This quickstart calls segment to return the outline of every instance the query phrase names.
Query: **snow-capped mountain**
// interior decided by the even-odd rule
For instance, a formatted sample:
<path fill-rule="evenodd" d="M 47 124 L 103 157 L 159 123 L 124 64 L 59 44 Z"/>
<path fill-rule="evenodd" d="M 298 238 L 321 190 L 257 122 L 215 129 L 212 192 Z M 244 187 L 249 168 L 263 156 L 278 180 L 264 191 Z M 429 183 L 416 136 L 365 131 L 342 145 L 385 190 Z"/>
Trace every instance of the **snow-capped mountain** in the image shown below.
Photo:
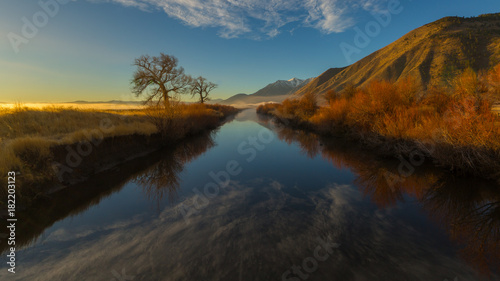
<path fill-rule="evenodd" d="M 279 80 L 273 83 L 269 84 L 265 87 L 254 93 L 249 95 L 245 94 L 238 94 L 231 97 L 219 103 L 226 104 L 230 104 L 234 105 L 243 104 L 257 104 L 263 102 L 280 102 L 303 87 L 305 85 L 310 82 L 314 78 L 306 79 L 306 80 L 294 78 L 287 80 Z"/>
<path fill-rule="evenodd" d="M 295 87 L 299 86 L 299 85 L 303 84 L 304 80 L 305 81 L 307 80 L 299 79 L 294 77 L 294 78 L 288 80 L 287 82 L 288 82 Z"/>
<path fill-rule="evenodd" d="M 269 84 L 265 87 L 251 95 L 258 96 L 272 96 L 285 95 L 294 92 L 309 82 L 312 79 L 306 79 L 306 80 L 295 78 L 287 80 L 279 80 L 273 83 Z"/>

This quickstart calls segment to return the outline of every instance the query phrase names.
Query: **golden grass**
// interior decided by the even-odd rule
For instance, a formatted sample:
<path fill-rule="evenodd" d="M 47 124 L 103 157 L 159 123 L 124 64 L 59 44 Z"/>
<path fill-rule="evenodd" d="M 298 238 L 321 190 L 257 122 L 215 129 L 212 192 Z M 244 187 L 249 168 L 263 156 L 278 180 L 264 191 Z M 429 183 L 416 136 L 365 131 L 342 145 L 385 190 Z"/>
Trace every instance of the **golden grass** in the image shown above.
<path fill-rule="evenodd" d="M 117 102 L 99 102 L 71 103 L 56 103 L 40 102 L 38 103 L 22 103 L 22 106 L 40 110 L 47 107 L 53 107 L 68 108 L 68 107 L 81 109 L 82 110 L 95 110 L 104 111 L 111 110 L 109 111 L 124 110 L 141 110 L 143 107 L 142 103 L 138 102 L 129 102 L 131 103 L 123 102 L 125 103 Z M 0 103 L 0 107 L 5 108 L 11 108 L 15 107 L 19 105 L 19 103 Z"/>
<path fill-rule="evenodd" d="M 146 117 L 143 111 L 134 110 L 118 111 L 103 111 L 88 109 L 81 109 L 51 105 L 40 107 L 30 107 L 20 104 L 13 106 L 4 106 L 0 108 L 0 174 L 2 179 L 6 176 L 8 171 L 17 171 L 22 178 L 22 183 L 39 183 L 51 177 L 52 169 L 50 165 L 52 158 L 50 147 L 76 143 L 87 140 L 135 134 L 150 135 L 157 132 L 156 128 Z"/>
<path fill-rule="evenodd" d="M 24 185 L 42 184 L 54 178 L 55 174 L 52 165 L 54 158 L 50 149 L 56 146 L 76 144 L 83 141 L 96 142 L 105 138 L 132 135 L 142 135 L 149 136 L 160 132 L 166 141 L 177 141 L 190 134 L 195 134 L 203 130 L 212 129 L 218 126 L 224 117 L 237 112 L 234 108 L 227 106 L 190 104 L 177 103 L 169 109 L 154 107 L 145 107 L 138 109 L 115 110 L 111 109 L 99 110 L 50 105 L 41 107 L 29 107 L 21 104 L 0 107 L 0 178 L 5 179 L 8 171 L 16 171 L 21 179 L 17 181 L 18 187 Z"/>
<path fill-rule="evenodd" d="M 176 141 L 183 138 L 188 135 L 192 135 L 208 129 L 214 129 L 219 125 L 222 119 L 239 111 L 235 108 L 230 106 L 221 105 L 191 104 L 185 104 L 171 100 L 168 108 L 158 105 L 154 105 L 150 106 L 145 109 L 145 114 L 152 124 L 153 123 L 161 134 L 165 141 Z"/>
<path fill-rule="evenodd" d="M 89 109 L 80 109 L 69 107 L 48 106 L 41 108 L 33 108 L 21 105 L 11 108 L 0 108 L 0 141 L 12 140 L 21 137 L 33 136 L 44 137 L 55 140 L 60 140 L 74 133 L 79 134 L 80 131 L 99 128 L 101 126 L 110 126 L 117 127 L 109 134 L 113 135 L 128 134 L 133 131 L 135 131 L 140 134 L 150 134 L 154 132 L 152 124 L 145 117 L 144 111 L 133 111 L 129 110 L 125 111 L 101 111 Z M 78 141 L 76 138 L 72 137 L 68 139 Z"/>

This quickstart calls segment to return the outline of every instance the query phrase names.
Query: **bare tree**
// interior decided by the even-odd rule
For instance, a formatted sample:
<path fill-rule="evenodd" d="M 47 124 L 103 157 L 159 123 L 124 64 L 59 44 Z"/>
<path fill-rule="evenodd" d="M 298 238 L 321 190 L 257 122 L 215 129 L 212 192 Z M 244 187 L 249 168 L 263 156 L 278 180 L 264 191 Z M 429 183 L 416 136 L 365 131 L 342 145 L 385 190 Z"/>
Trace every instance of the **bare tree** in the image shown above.
<path fill-rule="evenodd" d="M 191 76 L 185 74 L 183 68 L 178 65 L 178 61 L 176 57 L 162 53 L 158 56 L 150 57 L 148 54 L 135 59 L 134 65 L 138 67 L 134 74 L 132 82 L 133 86 L 132 91 L 138 96 L 146 94 L 146 103 L 155 101 L 158 105 L 162 100 L 165 107 L 168 107 L 170 103 L 171 94 L 181 94 L 187 91 L 192 82 Z"/>
<path fill-rule="evenodd" d="M 195 79 L 192 81 L 190 90 L 191 90 L 192 97 L 199 95 L 200 104 L 201 103 L 203 103 L 211 99 L 208 96 L 210 92 L 218 86 L 218 85 L 211 82 L 208 82 L 206 78 L 199 76 L 199 77 Z"/>

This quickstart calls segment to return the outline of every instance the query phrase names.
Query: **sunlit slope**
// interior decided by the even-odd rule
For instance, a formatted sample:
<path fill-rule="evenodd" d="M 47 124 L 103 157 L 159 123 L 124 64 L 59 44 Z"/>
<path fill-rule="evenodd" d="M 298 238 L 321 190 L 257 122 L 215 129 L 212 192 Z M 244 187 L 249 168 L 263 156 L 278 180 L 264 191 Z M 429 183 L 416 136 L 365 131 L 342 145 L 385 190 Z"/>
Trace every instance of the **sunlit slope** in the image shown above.
<path fill-rule="evenodd" d="M 414 76 L 424 88 L 433 83 L 446 83 L 457 73 L 470 66 L 477 71 L 488 68 L 500 62 L 500 13 L 471 18 L 447 17 L 421 27 L 410 32 L 391 44 L 375 52 L 335 74 L 335 69 L 328 70 L 297 91 L 295 95 L 300 96 L 309 91 L 313 91 L 320 95 L 330 89 L 340 90 L 350 83 L 356 86 L 365 86 L 370 80 L 381 79 L 396 81 L 409 75 Z"/>

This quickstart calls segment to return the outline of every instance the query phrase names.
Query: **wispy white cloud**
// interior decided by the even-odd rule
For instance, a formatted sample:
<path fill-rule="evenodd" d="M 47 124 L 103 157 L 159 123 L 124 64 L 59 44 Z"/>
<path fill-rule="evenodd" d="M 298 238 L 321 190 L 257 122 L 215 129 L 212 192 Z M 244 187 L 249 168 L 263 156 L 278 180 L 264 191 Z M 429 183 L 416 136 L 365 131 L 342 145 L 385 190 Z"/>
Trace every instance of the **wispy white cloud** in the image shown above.
<path fill-rule="evenodd" d="M 337 33 L 342 32 L 353 25 L 355 21 L 348 15 L 353 8 L 356 9 L 357 5 L 347 6 L 345 2 L 334 0 L 309 0 L 305 2 L 305 7 L 309 15 L 304 22 L 326 33 Z"/>
<path fill-rule="evenodd" d="M 153 6 L 151 6 L 151 1 L 147 0 L 87 0 L 88 2 L 97 3 L 115 3 L 120 4 L 126 7 L 130 7 L 137 8 L 144 11 L 149 11 L 149 8 Z M 77 0 L 72 0 L 75 1 Z"/>
<path fill-rule="evenodd" d="M 179 20 L 188 26 L 197 27 L 211 27 L 218 28 L 220 37 L 233 38 L 245 35 L 251 38 L 271 38 L 277 36 L 286 25 L 294 23 L 293 29 L 300 27 L 311 27 L 327 34 L 343 32 L 354 24 L 353 14 L 358 10 L 375 11 L 380 8 L 380 3 L 387 1 L 385 0 L 261 0 L 127 0 L 100 0 L 114 2 L 129 7 L 134 7 L 144 10 L 161 10 L 171 17 Z"/>
<path fill-rule="evenodd" d="M 127 7 L 135 7 L 144 10 L 146 10 L 148 6 L 148 4 L 149 3 L 138 0 L 112 0 L 112 1 L 123 5 Z"/>

